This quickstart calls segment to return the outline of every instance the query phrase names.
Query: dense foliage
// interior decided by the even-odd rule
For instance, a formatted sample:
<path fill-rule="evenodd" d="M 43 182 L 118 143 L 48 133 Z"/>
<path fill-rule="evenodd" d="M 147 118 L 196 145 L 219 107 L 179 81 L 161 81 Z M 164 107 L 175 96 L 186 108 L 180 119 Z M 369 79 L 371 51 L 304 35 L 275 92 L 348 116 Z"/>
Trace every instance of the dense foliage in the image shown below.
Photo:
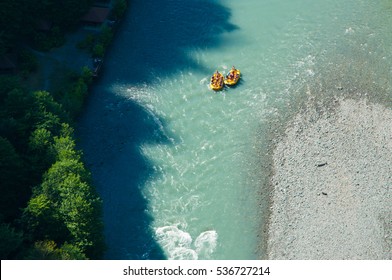
<path fill-rule="evenodd" d="M 91 70 L 85 67 L 80 74 L 70 75 L 60 90 L 53 94 L 45 91 L 32 91 L 21 86 L 21 82 L 39 67 L 38 61 L 26 45 L 41 50 L 49 50 L 64 43 L 64 33 L 75 27 L 94 0 L 0 0 L 0 56 L 10 52 L 16 52 L 18 57 L 18 75 L 0 75 L 0 259 L 97 259 L 102 257 L 104 249 L 101 202 L 95 190 L 91 185 L 90 176 L 82 161 L 82 153 L 76 149 L 75 141 L 71 124 L 82 109 L 92 78 Z M 103 56 L 113 37 L 112 27 L 104 26 L 100 33 L 81 42 L 80 47 L 88 50 L 99 58 Z M 127 0 L 114 0 L 111 17 L 114 22 L 120 19 L 126 8 Z M 43 23 L 49 28 L 45 31 L 39 27 Z M 102 0 L 97 2 L 106 3 L 110 0 Z"/>
<path fill-rule="evenodd" d="M 85 69 L 82 75 L 73 80 L 70 87 L 59 102 L 54 99 L 50 93 L 43 91 L 30 92 L 20 87 L 16 77 L 0 76 L 0 147 L 0 258 L 5 259 L 13 258 L 44 259 L 69 259 L 100 258 L 104 249 L 102 233 L 101 202 L 90 182 L 90 176 L 81 160 L 81 153 L 76 148 L 72 128 L 69 123 L 81 108 L 87 92 L 88 83 L 91 82 L 91 74 Z"/>

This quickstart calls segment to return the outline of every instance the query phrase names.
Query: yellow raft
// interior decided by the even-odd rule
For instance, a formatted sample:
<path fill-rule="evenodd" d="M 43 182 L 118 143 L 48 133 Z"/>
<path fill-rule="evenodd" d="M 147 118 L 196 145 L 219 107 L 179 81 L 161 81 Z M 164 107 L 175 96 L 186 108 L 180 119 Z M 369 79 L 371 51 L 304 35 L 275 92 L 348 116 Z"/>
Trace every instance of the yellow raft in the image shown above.
<path fill-rule="evenodd" d="M 211 78 L 210 85 L 211 89 L 216 90 L 221 90 L 223 88 L 224 84 L 224 79 L 223 74 L 217 72 L 213 74 Z"/>
<path fill-rule="evenodd" d="M 237 84 L 240 78 L 240 70 L 236 69 L 234 70 L 230 70 L 230 71 L 226 76 L 224 80 L 224 83 L 229 86 L 233 86 L 233 85 Z"/>

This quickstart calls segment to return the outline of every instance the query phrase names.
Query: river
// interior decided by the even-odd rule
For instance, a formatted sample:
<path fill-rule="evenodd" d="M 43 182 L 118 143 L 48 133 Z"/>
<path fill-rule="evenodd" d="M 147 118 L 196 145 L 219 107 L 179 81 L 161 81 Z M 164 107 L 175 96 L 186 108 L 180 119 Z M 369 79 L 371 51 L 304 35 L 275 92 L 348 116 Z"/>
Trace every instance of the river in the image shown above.
<path fill-rule="evenodd" d="M 372 94 L 382 97 L 390 90 L 392 5 L 390 1 L 340 0 L 245 0 L 241 1 L 217 0 L 181 0 L 151 1 L 133 0 L 106 58 L 102 75 L 95 85 L 78 127 L 78 136 L 95 184 L 103 200 L 105 231 L 108 248 L 105 259 L 258 259 L 264 256 L 265 227 L 268 211 L 268 180 L 271 155 L 269 148 L 274 125 L 283 122 L 295 112 L 308 90 L 320 90 L 354 85 L 364 87 Z M 240 69 L 243 75 L 238 86 L 215 93 L 208 88 L 209 77 L 216 69 L 226 74 L 233 64 Z"/>

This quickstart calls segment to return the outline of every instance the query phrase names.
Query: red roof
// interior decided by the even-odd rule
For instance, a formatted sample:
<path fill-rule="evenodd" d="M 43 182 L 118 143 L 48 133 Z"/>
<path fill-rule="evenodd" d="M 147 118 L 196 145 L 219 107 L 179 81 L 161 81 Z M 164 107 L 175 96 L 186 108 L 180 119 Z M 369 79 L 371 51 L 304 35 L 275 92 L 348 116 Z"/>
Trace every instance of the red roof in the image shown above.
<path fill-rule="evenodd" d="M 109 14 L 110 10 L 109 8 L 101 7 L 91 7 L 89 11 L 80 19 L 85 22 L 98 23 L 103 23 L 107 18 Z"/>

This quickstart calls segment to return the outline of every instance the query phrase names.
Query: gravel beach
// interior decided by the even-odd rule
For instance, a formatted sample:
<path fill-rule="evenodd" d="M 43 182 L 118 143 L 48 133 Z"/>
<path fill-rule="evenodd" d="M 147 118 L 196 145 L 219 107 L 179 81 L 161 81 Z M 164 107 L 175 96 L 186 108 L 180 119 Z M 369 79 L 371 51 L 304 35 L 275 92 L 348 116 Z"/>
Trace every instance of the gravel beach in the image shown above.
<path fill-rule="evenodd" d="M 267 245 L 267 258 L 273 259 L 392 259 L 392 110 L 377 104 L 370 103 L 363 99 L 354 100 L 341 98 L 335 100 L 334 110 L 320 110 L 315 105 L 310 105 L 290 121 L 284 136 L 277 144 L 273 155 L 274 171 L 271 181 L 272 190 Z"/>

